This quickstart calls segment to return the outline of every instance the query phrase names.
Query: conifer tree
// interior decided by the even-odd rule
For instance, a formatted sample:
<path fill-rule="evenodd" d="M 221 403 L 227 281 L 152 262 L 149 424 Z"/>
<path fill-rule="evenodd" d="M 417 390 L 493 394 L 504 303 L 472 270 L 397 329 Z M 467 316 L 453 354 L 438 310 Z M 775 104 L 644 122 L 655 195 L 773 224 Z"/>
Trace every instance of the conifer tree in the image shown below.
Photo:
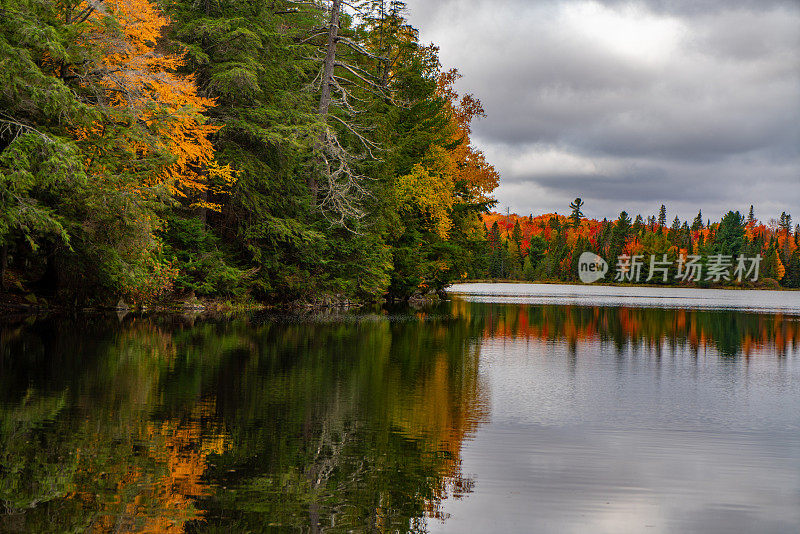
<path fill-rule="evenodd" d="M 729 211 L 722 219 L 715 237 L 714 253 L 733 256 L 738 256 L 742 250 L 745 244 L 745 234 L 744 229 L 745 221 L 743 216 L 738 212 Z"/>
<path fill-rule="evenodd" d="M 700 210 L 697 215 L 693 221 L 691 228 L 691 230 L 695 232 L 704 228 L 704 226 L 702 214 L 702 210 Z"/>
<path fill-rule="evenodd" d="M 615 261 L 617 257 L 623 253 L 631 231 L 631 220 L 626 211 L 622 211 L 614 226 L 611 234 L 610 251 L 610 260 Z"/>
<path fill-rule="evenodd" d="M 640 213 L 636 217 L 632 227 L 632 234 L 640 238 L 645 228 L 643 218 Z"/>
<path fill-rule="evenodd" d="M 570 217 L 570 223 L 573 228 L 577 228 L 580 226 L 580 222 L 584 215 L 581 210 L 584 204 L 581 198 L 577 198 L 569 205 L 572 211 Z"/>

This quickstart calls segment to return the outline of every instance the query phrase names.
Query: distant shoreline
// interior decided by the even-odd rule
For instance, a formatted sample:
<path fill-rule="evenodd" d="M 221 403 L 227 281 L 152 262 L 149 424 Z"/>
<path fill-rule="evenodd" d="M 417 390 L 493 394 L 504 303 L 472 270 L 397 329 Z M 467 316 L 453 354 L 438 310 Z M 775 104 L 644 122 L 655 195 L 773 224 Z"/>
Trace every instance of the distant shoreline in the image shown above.
<path fill-rule="evenodd" d="M 768 287 L 766 286 L 752 286 L 746 287 L 722 285 L 701 286 L 693 285 L 671 285 L 642 283 L 632 284 L 628 283 L 626 284 L 603 282 L 599 282 L 588 284 L 564 281 L 553 281 L 547 280 L 533 281 L 506 279 L 471 279 L 456 282 L 447 287 L 446 292 L 455 285 L 481 283 L 490 284 L 510 284 L 533 285 L 556 285 L 586 287 L 600 287 L 647 288 L 663 288 L 695 290 L 704 289 L 742 291 L 782 291 L 793 292 L 800 291 L 798 288 L 789 288 L 781 286 Z"/>

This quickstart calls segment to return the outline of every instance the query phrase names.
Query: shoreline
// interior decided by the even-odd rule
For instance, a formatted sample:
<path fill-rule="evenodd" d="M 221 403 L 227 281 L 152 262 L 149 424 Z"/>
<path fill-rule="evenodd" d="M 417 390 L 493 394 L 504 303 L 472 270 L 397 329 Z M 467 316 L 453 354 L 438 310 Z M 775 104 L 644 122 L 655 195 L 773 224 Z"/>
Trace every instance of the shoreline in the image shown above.
<path fill-rule="evenodd" d="M 628 283 L 624 284 L 620 283 L 598 282 L 590 284 L 586 284 L 578 282 L 546 280 L 532 281 L 507 279 L 469 279 L 454 283 L 447 287 L 445 291 L 449 291 L 452 286 L 464 284 L 508 284 L 531 285 L 556 285 L 586 287 L 610 287 L 633 288 L 663 288 L 695 290 L 706 290 L 704 289 L 739 291 L 784 291 L 793 292 L 800 291 L 800 288 L 789 288 L 778 285 L 776 286 L 741 286 L 719 285 L 702 286 L 675 284 L 677 285 L 658 284 L 638 283 L 634 284 Z"/>
<path fill-rule="evenodd" d="M 122 301 L 115 305 L 96 305 L 78 306 L 61 303 L 52 303 L 42 297 L 31 294 L 0 293 L 0 322 L 4 318 L 15 316 L 30 316 L 65 313 L 116 313 L 126 315 L 131 313 L 219 315 L 270 311 L 348 310 L 352 310 L 379 303 L 358 302 L 350 299 L 328 295 L 322 295 L 310 301 L 304 301 L 281 303 L 268 303 L 253 301 L 234 301 L 193 297 L 167 300 L 151 305 L 128 305 Z M 721 285 L 703 287 L 690 285 L 633 284 L 598 283 L 588 284 L 548 280 L 534 281 L 503 279 L 470 279 L 457 282 L 446 287 L 444 291 L 447 296 L 464 294 L 453 290 L 455 286 L 467 284 L 504 284 L 511 285 L 589 287 L 646 288 L 688 290 L 769 291 L 796 292 L 800 289 L 777 286 L 751 286 L 741 287 Z M 434 294 L 412 297 L 406 304 L 412 305 L 445 300 Z"/>

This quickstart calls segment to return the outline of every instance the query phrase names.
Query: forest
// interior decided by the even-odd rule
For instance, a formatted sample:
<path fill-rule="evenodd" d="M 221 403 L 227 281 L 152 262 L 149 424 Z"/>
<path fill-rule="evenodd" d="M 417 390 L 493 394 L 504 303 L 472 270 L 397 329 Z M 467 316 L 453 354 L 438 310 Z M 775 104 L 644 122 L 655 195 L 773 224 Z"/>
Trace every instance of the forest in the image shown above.
<path fill-rule="evenodd" d="M 662 276 L 653 277 L 648 283 L 659 284 L 704 286 L 717 285 L 779 288 L 800 288 L 800 225 L 792 226 L 792 216 L 784 212 L 778 218 L 762 222 L 756 216 L 752 204 L 747 216 L 737 211 L 729 211 L 718 223 L 704 218 L 701 210 L 692 221 L 681 221 L 677 215 L 668 225 L 667 208 L 662 204 L 658 215 L 632 217 L 624 210 L 615 221 L 590 219 L 583 216 L 584 201 L 578 198 L 570 204 L 569 215 L 552 214 L 520 216 L 515 214 L 488 213 L 483 216 L 486 236 L 482 272 L 485 278 L 518 280 L 576 282 L 579 278 L 579 258 L 583 252 L 592 252 L 608 260 L 612 272 L 604 281 L 612 281 L 615 266 L 620 256 L 641 256 L 643 260 L 641 282 L 648 281 L 650 268 L 649 257 L 657 258 L 670 267 Z M 699 265 L 707 267 L 712 257 L 720 255 L 731 258 L 729 279 L 708 280 L 701 269 L 699 279 L 682 280 L 678 271 L 681 261 L 691 255 L 699 257 Z M 737 257 L 753 258 L 761 256 L 757 277 L 739 279 L 732 276 Z"/>
<path fill-rule="evenodd" d="M 746 253 L 763 255 L 762 285 L 799 287 L 798 234 L 787 213 L 772 225 L 731 211 L 720 222 L 667 220 L 665 208 L 656 216 L 597 221 L 583 217 L 580 199 L 570 215 L 515 216 L 490 213 L 500 175 L 471 141 L 473 123 L 485 114 L 479 98 L 456 91 L 459 72 L 442 68 L 435 44 L 421 43 L 401 1 L 285 0 L 4 0 L 0 5 L 0 292 L 5 300 L 16 298 L 37 304 L 104 305 L 120 301 L 140 305 L 197 298 L 230 302 L 291 303 L 403 301 L 418 295 L 440 293 L 454 281 L 485 278 L 554 281 L 575 281 L 579 254 L 590 250 L 612 258 L 620 254 Z"/>
<path fill-rule="evenodd" d="M 403 1 L 186 0 L 4 0 L 0 5 L 0 289 L 7 295 L 24 295 L 33 301 L 86 305 L 125 302 L 138 305 L 187 297 L 278 303 L 344 299 L 355 301 L 404 300 L 417 294 L 437 292 L 481 263 L 486 238 L 480 216 L 492 206 L 499 175 L 470 141 L 471 123 L 485 114 L 478 98 L 454 90 L 459 72 L 441 68 L 436 45 L 419 43 L 418 32 L 405 20 Z"/>

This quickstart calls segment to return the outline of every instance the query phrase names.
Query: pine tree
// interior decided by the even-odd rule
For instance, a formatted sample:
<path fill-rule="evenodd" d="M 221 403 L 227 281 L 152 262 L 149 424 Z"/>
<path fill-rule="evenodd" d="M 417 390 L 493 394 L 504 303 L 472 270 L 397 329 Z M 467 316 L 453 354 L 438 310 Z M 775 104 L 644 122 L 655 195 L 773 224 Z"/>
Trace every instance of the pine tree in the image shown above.
<path fill-rule="evenodd" d="M 519 219 L 517 219 L 511 233 L 511 239 L 512 249 L 511 260 L 514 264 L 514 267 L 519 269 L 519 273 L 520 277 L 522 273 L 524 259 L 522 252 L 522 231 L 519 223 Z"/>
<path fill-rule="evenodd" d="M 492 225 L 489 234 L 489 241 L 491 248 L 490 276 L 493 278 L 502 278 L 504 274 L 504 267 L 503 262 L 504 248 L 501 237 L 499 227 L 496 221 Z"/>
<path fill-rule="evenodd" d="M 523 267 L 523 279 L 529 281 L 535 280 L 535 268 L 532 260 L 530 255 L 526 255 L 524 260 Z"/>
<path fill-rule="evenodd" d="M 631 220 L 626 211 L 622 211 L 612 230 L 610 240 L 610 260 L 615 261 L 617 257 L 623 253 L 631 231 Z"/>
<path fill-rule="evenodd" d="M 581 210 L 584 204 L 581 198 L 576 198 L 570 205 L 572 212 L 570 216 L 570 224 L 572 228 L 577 228 L 580 226 L 580 222 L 584 215 Z"/>
<path fill-rule="evenodd" d="M 680 225 L 680 221 L 678 216 L 676 216 L 668 232 L 668 238 L 670 242 L 677 245 L 679 242 Z"/>
<path fill-rule="evenodd" d="M 693 221 L 691 228 L 692 231 L 696 231 L 700 230 L 704 228 L 704 225 L 702 215 L 702 210 L 700 210 L 697 215 L 695 219 Z"/>
<path fill-rule="evenodd" d="M 662 234 L 666 231 L 667 218 L 665 205 L 662 204 L 659 211 L 658 221 L 658 225 Z"/>
<path fill-rule="evenodd" d="M 792 229 L 792 219 L 791 215 L 787 214 L 787 213 L 783 211 L 779 219 L 778 225 L 780 230 L 782 231 L 788 236 Z"/>
<path fill-rule="evenodd" d="M 723 218 L 715 235 L 714 252 L 718 254 L 729 255 L 734 257 L 739 255 L 745 244 L 745 233 L 744 229 L 745 221 L 743 216 L 738 212 L 729 211 Z"/>
<path fill-rule="evenodd" d="M 781 282 L 785 287 L 794 288 L 800 288 L 800 250 L 795 250 L 786 266 L 784 277 Z"/>
<path fill-rule="evenodd" d="M 682 224 L 680 234 L 681 234 L 680 239 L 680 246 L 687 249 L 691 249 L 691 230 L 688 224 L 685 220 Z"/>

